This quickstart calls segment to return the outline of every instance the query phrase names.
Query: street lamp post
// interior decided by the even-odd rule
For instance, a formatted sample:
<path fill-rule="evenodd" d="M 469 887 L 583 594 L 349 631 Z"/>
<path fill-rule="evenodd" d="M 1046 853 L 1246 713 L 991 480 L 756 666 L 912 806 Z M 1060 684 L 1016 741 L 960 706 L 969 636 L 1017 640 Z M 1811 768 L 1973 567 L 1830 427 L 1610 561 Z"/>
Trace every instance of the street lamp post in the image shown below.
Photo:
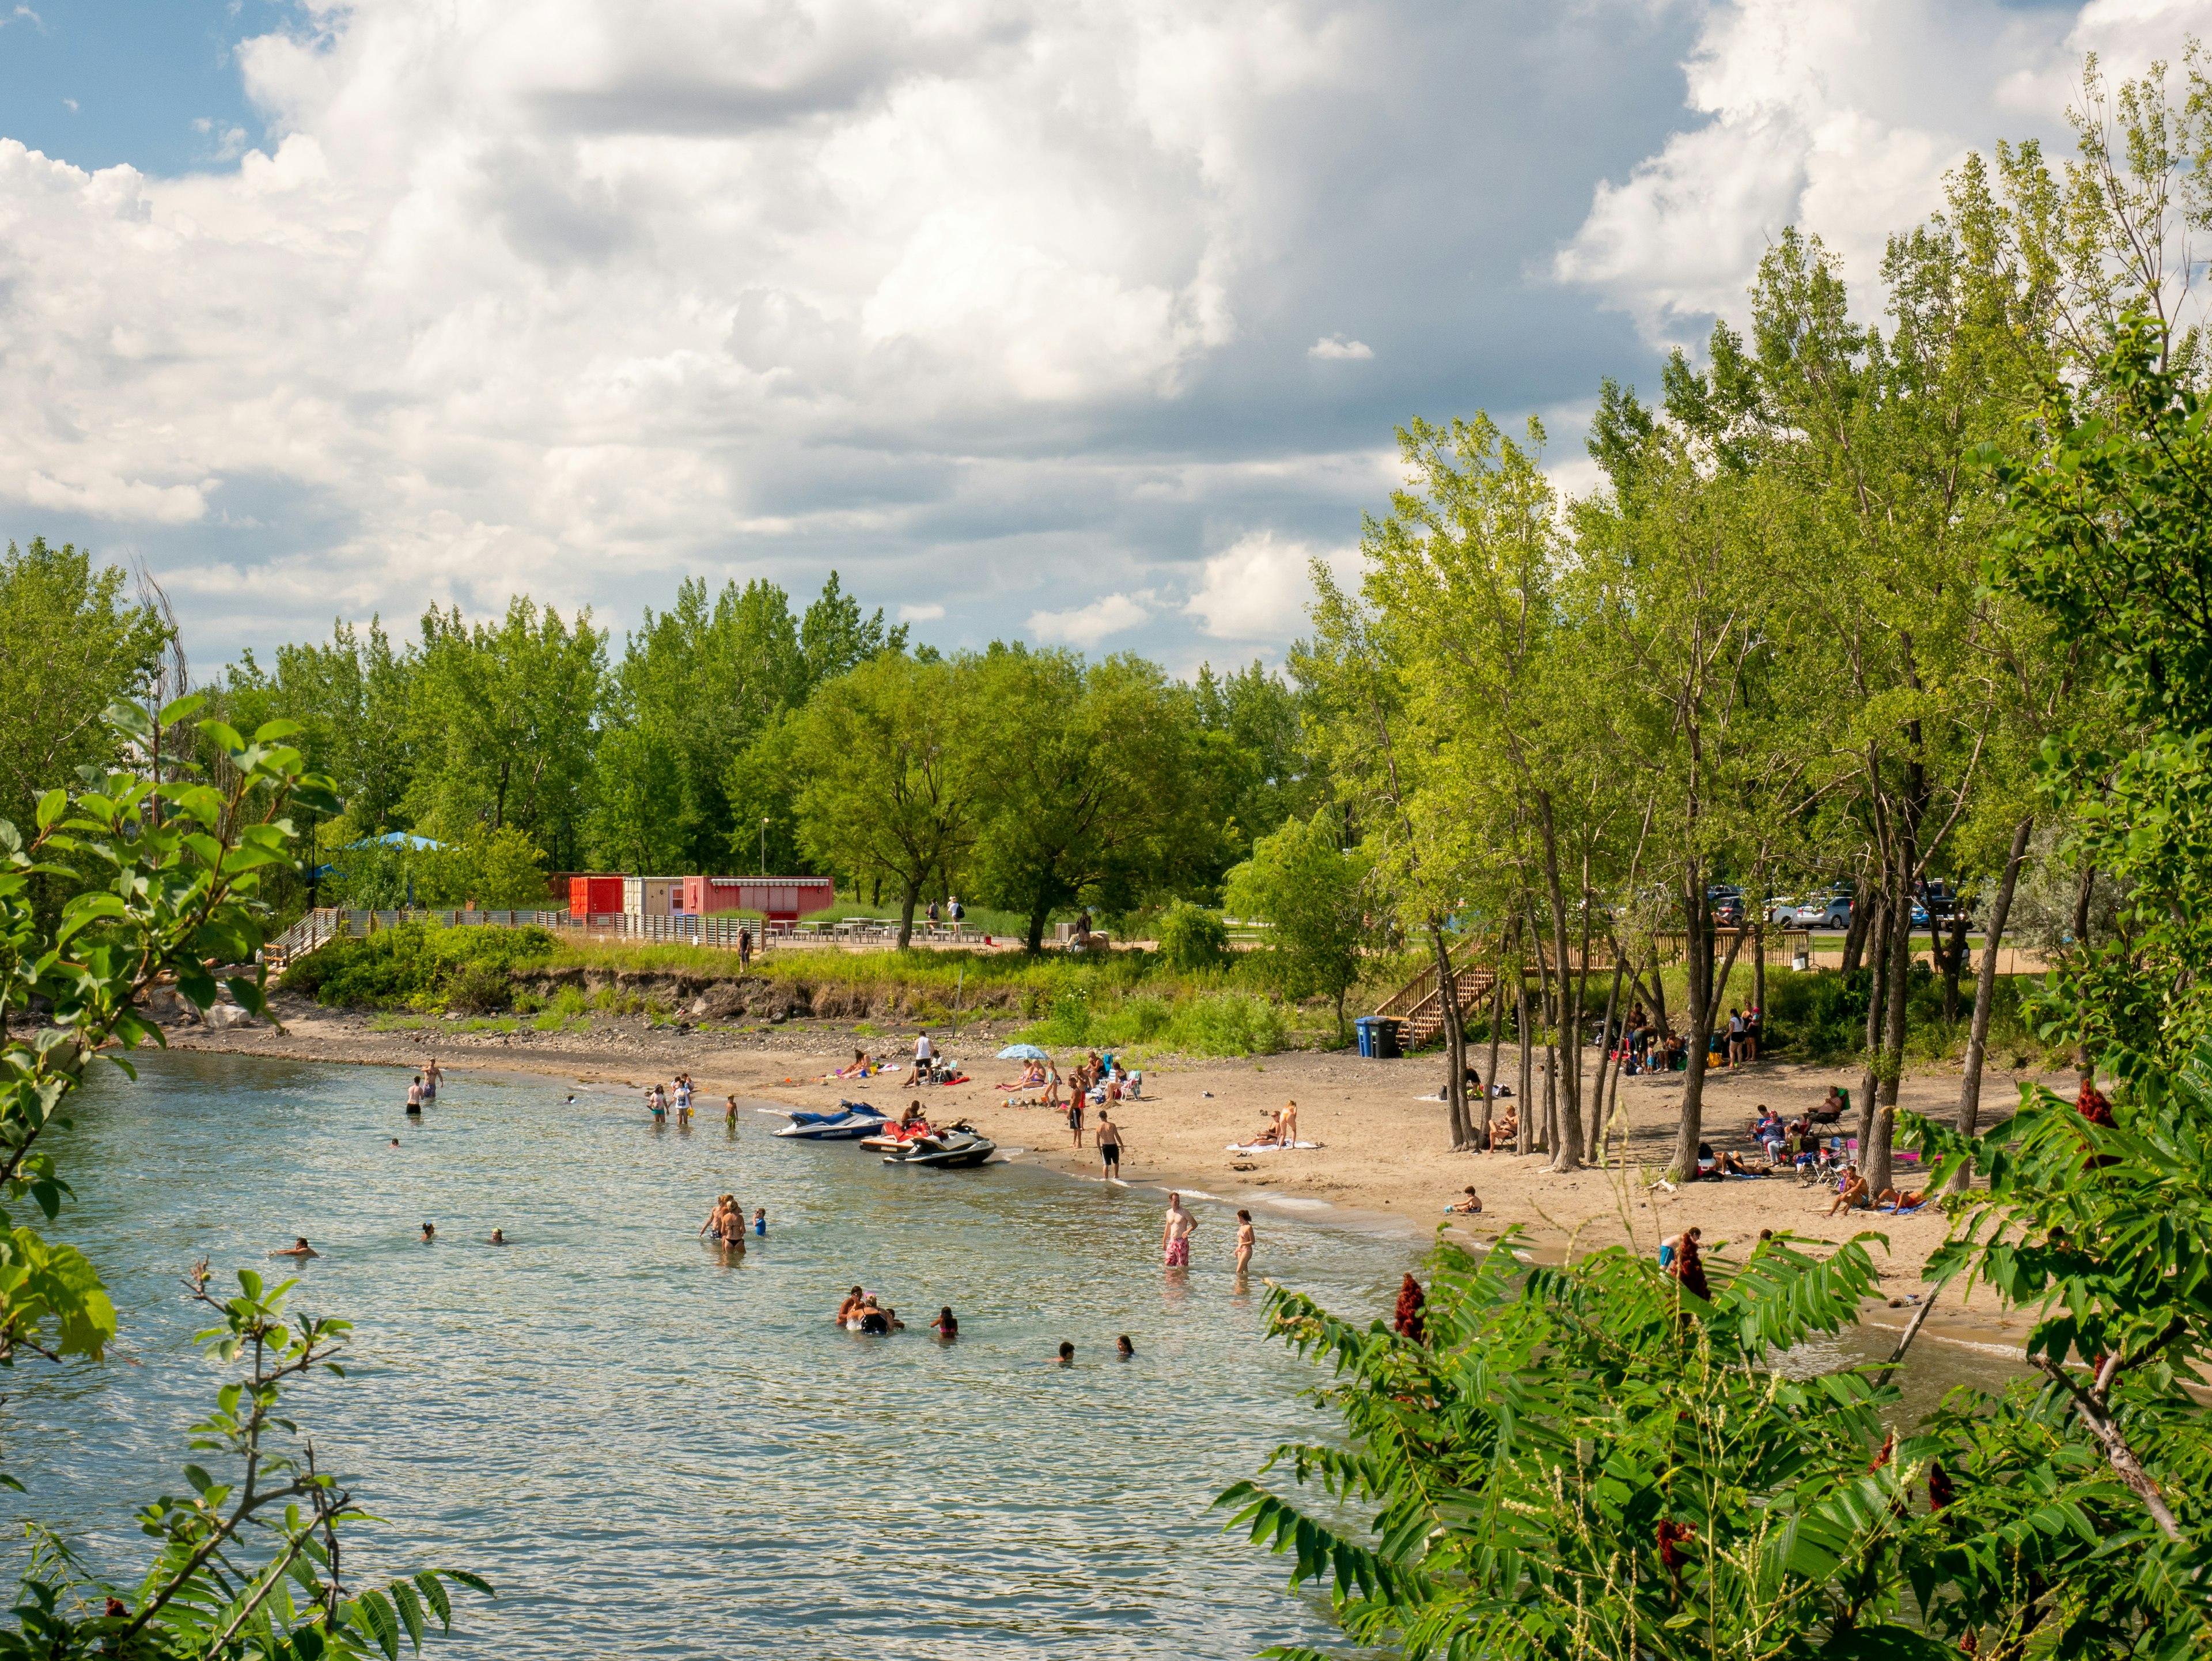
<path fill-rule="evenodd" d="M 764 877 L 767 873 L 765 856 L 765 839 L 769 820 L 765 815 L 762 820 L 761 845 L 761 874 Z"/>

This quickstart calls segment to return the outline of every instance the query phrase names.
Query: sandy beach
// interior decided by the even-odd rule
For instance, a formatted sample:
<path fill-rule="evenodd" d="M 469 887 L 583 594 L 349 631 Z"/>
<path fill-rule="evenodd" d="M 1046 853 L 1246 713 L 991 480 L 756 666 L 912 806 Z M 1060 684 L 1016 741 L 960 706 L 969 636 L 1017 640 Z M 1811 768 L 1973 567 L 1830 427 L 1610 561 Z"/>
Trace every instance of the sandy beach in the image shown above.
<path fill-rule="evenodd" d="M 1655 1186 L 1672 1149 L 1682 1087 L 1679 1077 L 1624 1080 L 1619 1098 L 1630 1123 L 1627 1164 L 1554 1175 L 1544 1157 L 1449 1152 L 1439 1056 L 1372 1062 L 1347 1052 L 1293 1051 L 1245 1061 L 1179 1061 L 1146 1068 L 1145 1097 L 1115 1111 L 1125 1137 L 1123 1179 L 1141 1185 L 1190 1189 L 1274 1217 L 1398 1217 L 1425 1232 L 1445 1222 L 1444 1206 L 1471 1183 L 1485 1202 L 1480 1216 L 1448 1220 L 1461 1238 L 1486 1244 L 1516 1225 L 1539 1260 L 1618 1244 L 1654 1252 L 1662 1237 L 1696 1224 L 1711 1250 L 1753 1239 L 1762 1227 L 1832 1244 L 1872 1230 L 1884 1297 L 1869 1308 L 1869 1319 L 1900 1326 L 1923 1288 L 1920 1272 L 1947 1226 L 1933 1209 L 1902 1218 L 1826 1216 L 1831 1196 L 1785 1177 Z M 1060 1111 L 1006 1103 L 1018 1067 L 991 1059 L 1016 1022 L 985 1020 L 937 1042 L 970 1074 L 969 1084 L 899 1092 L 895 1074 L 865 1080 L 823 1080 L 860 1045 L 887 1057 L 911 1054 L 912 1034 L 855 1038 L 849 1022 L 815 1021 L 740 1027 L 650 1025 L 641 1017 L 594 1016 L 589 1032 L 474 1031 L 441 1019 L 416 1030 L 374 1031 L 370 1017 L 278 997 L 283 1026 L 172 1027 L 172 1047 L 410 1068 L 434 1055 L 447 1069 L 491 1068 L 640 1090 L 682 1069 L 694 1075 L 708 1119 L 722 1098 L 812 1109 L 861 1098 L 893 1115 L 919 1098 L 934 1122 L 964 1118 L 1027 1161 L 1085 1179 L 1103 1179 L 1094 1148 L 1075 1149 Z M 1705 1137 L 1715 1147 L 1751 1151 L 1746 1130 L 1762 1102 L 1790 1116 L 1817 1102 L 1831 1082 L 1856 1090 L 1856 1070 L 1764 1062 L 1710 1077 L 1705 1091 Z M 1927 1323 L 1928 1335 L 2007 1347 L 2027 1323 L 2000 1314 L 1986 1289 L 1962 1305 L 1954 1290 Z M 1908 1074 L 1900 1089 L 1903 1106 L 1946 1118 L 1956 1110 L 1956 1073 Z M 1287 1100 L 1297 1102 L 1303 1149 L 1232 1153 Z M 2008 1111 L 2024 1078 L 1993 1072 L 1984 1083 L 1984 1113 Z M 1499 1076 L 1514 1080 L 1518 1062 L 1510 1048 L 1501 1052 Z"/>

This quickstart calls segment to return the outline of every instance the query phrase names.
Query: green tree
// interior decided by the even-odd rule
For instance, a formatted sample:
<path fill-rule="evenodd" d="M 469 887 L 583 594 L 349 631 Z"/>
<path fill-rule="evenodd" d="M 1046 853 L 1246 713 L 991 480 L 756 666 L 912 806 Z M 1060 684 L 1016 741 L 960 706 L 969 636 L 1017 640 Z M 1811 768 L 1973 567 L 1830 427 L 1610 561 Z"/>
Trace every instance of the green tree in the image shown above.
<path fill-rule="evenodd" d="M 800 844 L 827 869 L 881 873 L 896 885 L 902 898 L 898 947 L 908 946 L 917 904 L 929 882 L 957 868 L 993 808 L 994 773 L 981 751 L 975 666 L 969 661 L 927 663 L 886 652 L 818 690 L 796 724 L 799 764 L 805 782 L 797 798 Z"/>
<path fill-rule="evenodd" d="M 403 806 L 419 829 L 440 840 L 457 839 L 471 823 L 518 827 L 550 853 L 562 868 L 572 868 L 578 855 L 605 671 L 605 633 L 591 627 L 588 612 L 580 613 L 573 628 L 555 611 L 516 596 L 499 624 L 465 623 L 457 607 L 448 613 L 426 612 L 409 715 L 420 763 Z"/>
<path fill-rule="evenodd" d="M 883 653 L 904 652 L 908 631 L 906 624 L 886 627 L 881 607 L 864 618 L 858 602 L 842 591 L 838 573 L 832 569 L 820 595 L 810 604 L 799 626 L 798 635 L 805 694 Z"/>
<path fill-rule="evenodd" d="M 418 903 L 434 908 L 456 908 L 471 904 L 483 910 L 547 909 L 550 904 L 544 855 L 524 832 L 512 825 L 494 828 L 480 824 L 468 827 L 457 842 L 419 853 L 415 858 Z"/>
<path fill-rule="evenodd" d="M 975 703 L 998 808 L 982 824 L 973 862 L 983 899 L 1025 916 L 1028 950 L 1040 951 L 1046 923 L 1053 911 L 1081 903 L 1125 912 L 1149 891 L 1175 861 L 1178 847 L 1206 828 L 1193 823 L 1194 794 L 1188 783 L 1194 743 L 1186 707 L 1155 665 L 1133 656 L 1115 656 L 1086 667 L 1079 654 L 1015 647 L 995 646 L 970 668 L 976 683 Z"/>
<path fill-rule="evenodd" d="M 1224 902 L 1230 911 L 1270 924 L 1269 942 L 1255 955 L 1261 970 L 1289 997 L 1328 996 L 1334 1005 L 1340 1041 L 1345 1031 L 1344 998 L 1361 977 L 1371 902 L 1370 856 L 1360 849 L 1340 849 L 1338 815 L 1323 808 L 1305 821 L 1290 820 L 1255 844 L 1250 859 L 1229 872 Z"/>
<path fill-rule="evenodd" d="M 94 569 L 88 552 L 66 544 L 56 549 L 38 537 L 23 548 L 11 541 L 0 564 L 0 814 L 27 821 L 36 794 L 82 765 L 107 765 L 117 755 L 115 737 L 101 718 L 112 702 L 131 697 L 155 669 L 167 632 L 152 609 L 127 597 L 125 573 L 115 566 Z"/>

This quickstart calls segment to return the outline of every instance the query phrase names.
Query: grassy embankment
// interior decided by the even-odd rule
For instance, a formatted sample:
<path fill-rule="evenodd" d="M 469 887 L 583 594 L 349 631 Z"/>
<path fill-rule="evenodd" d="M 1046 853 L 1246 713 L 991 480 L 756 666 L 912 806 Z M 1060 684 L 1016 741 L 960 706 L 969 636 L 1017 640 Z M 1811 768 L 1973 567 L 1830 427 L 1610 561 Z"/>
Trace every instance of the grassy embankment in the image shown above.
<path fill-rule="evenodd" d="M 1084 1045 L 1211 1056 L 1271 1053 L 1295 1043 L 1334 1042 L 1334 1019 L 1324 1012 L 1283 1004 L 1257 989 L 1239 962 L 1201 972 L 1172 971 L 1151 952 L 1028 956 L 941 950 L 857 952 L 813 949 L 769 952 L 752 962 L 753 977 L 817 992 L 829 988 L 869 994 L 872 1007 L 898 1009 L 897 1025 L 936 1024 L 982 1010 L 1024 1022 L 1023 1038 L 1060 1049 Z M 593 1013 L 673 1019 L 674 1009 L 653 989 L 625 989 L 614 977 L 723 981 L 738 973 L 732 952 L 676 944 L 567 943 L 542 930 L 407 924 L 365 938 L 335 941 L 296 964 L 285 983 L 330 1006 L 377 1008 L 379 1028 L 415 1026 L 438 1014 L 462 1013 L 473 1029 L 562 1031 L 587 1027 Z M 593 993 L 567 986 L 541 1003 L 515 980 L 567 968 L 609 977 Z M 872 1020 L 842 1025 L 865 1038 L 880 1031 Z"/>

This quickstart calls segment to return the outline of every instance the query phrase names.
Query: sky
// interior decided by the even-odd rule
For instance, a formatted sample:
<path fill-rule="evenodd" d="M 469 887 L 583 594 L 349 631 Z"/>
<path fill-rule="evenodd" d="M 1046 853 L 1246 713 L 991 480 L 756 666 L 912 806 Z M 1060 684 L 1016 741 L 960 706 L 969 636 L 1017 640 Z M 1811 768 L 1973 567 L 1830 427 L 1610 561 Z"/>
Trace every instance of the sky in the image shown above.
<path fill-rule="evenodd" d="M 1975 0 L 0 0 L 0 536 L 73 541 L 153 573 L 176 605 L 196 668 L 376 614 L 403 631 L 431 604 L 491 616 L 519 592 L 627 630 L 686 577 L 778 582 L 803 602 L 828 575 L 947 650 L 1004 638 L 1152 655 L 1174 671 L 1280 657 L 1304 625 L 1312 560 L 1354 572 L 1363 514 L 1382 514 L 1399 477 L 1393 429 L 1410 416 L 1541 418 L 1562 488 L 1592 487 L 1581 433 L 1602 375 L 1656 389 L 1663 353 L 1739 316 L 1759 254 L 1786 224 L 1806 226 L 1839 252 L 1869 315 L 1882 239 L 1939 206 L 1944 172 L 2003 137 L 2065 145 L 2063 115 L 2086 51 L 2128 74 L 2212 27 L 2212 0 L 2021 3 Z"/>

